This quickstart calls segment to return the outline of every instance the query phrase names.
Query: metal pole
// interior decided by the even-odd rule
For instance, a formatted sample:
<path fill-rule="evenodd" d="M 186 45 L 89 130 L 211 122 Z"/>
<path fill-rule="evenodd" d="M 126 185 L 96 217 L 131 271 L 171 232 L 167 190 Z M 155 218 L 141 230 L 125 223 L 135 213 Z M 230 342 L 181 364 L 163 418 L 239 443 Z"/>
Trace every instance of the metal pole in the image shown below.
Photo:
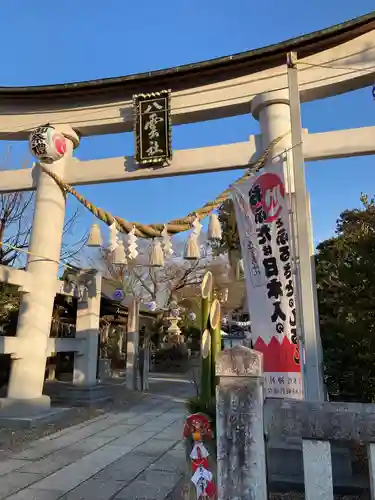
<path fill-rule="evenodd" d="M 300 111 L 300 104 L 296 53 L 288 53 L 287 58 L 287 71 L 289 92 L 291 127 L 293 170 L 295 193 L 295 205 L 294 209 L 295 231 L 297 238 L 297 274 L 296 278 L 299 282 L 299 292 L 301 296 L 300 302 L 302 311 L 300 311 L 302 336 L 305 352 L 304 358 L 305 362 L 304 369 L 305 399 L 312 401 L 324 401 L 324 389 L 322 373 L 322 363 L 320 345 L 319 317 L 317 311 L 317 298 L 314 273 L 316 268 L 312 266 L 311 245 L 311 236 L 308 204 L 304 168 L 303 144 Z"/>
<path fill-rule="evenodd" d="M 312 220 L 311 207 L 310 196 L 307 192 L 307 215 L 308 219 L 309 239 L 310 257 L 312 276 L 312 286 L 314 293 L 314 299 L 315 315 L 317 322 L 318 328 L 316 337 L 317 341 L 317 345 L 321 370 L 321 374 L 323 371 L 323 355 L 319 324 L 319 313 L 317 296 L 316 279 L 315 254 L 315 249 L 313 237 L 313 231 Z M 326 398 L 326 388 L 323 381 L 324 400 Z"/>

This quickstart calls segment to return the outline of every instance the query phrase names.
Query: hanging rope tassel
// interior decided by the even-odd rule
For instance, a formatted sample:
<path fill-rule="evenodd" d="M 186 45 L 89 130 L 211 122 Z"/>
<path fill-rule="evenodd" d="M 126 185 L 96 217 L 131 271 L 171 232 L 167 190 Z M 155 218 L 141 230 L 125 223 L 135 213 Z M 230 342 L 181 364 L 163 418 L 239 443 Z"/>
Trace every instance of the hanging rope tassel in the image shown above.
<path fill-rule="evenodd" d="M 163 250 L 161 244 L 159 240 L 154 240 L 151 246 L 150 256 L 149 263 L 150 267 L 160 267 L 164 266 L 164 257 Z"/>
<path fill-rule="evenodd" d="M 201 257 L 201 253 L 199 243 L 199 237 L 201 232 L 202 226 L 200 222 L 198 217 L 196 217 L 192 224 L 193 229 L 188 239 L 185 251 L 184 259 L 189 260 L 196 260 Z"/>
<path fill-rule="evenodd" d="M 201 255 L 200 249 L 197 236 L 195 234 L 191 233 L 188 238 L 185 249 L 184 259 L 189 260 L 196 260 L 200 259 Z"/>
<path fill-rule="evenodd" d="M 216 213 L 212 212 L 210 216 L 208 228 L 208 239 L 212 241 L 213 240 L 221 240 L 222 238 L 222 230 L 220 222 L 218 217 Z"/>
<path fill-rule="evenodd" d="M 88 248 L 89 247 L 101 247 L 102 245 L 102 238 L 100 228 L 98 224 L 92 224 L 89 235 L 87 243 Z"/>
<path fill-rule="evenodd" d="M 116 245 L 116 246 L 112 252 L 111 256 L 112 258 L 112 264 L 115 265 L 126 265 L 127 263 L 126 255 L 123 241 L 120 239 L 118 239 Z"/>

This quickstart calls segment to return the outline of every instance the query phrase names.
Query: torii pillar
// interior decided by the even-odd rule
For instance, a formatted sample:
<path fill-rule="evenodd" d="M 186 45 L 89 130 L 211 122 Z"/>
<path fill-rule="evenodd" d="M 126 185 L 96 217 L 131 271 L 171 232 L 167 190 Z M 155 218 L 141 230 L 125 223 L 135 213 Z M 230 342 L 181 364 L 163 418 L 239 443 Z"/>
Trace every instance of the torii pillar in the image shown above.
<path fill-rule="evenodd" d="M 0 400 L 1 413 L 13 416 L 21 416 L 39 412 L 50 408 L 50 398 L 43 394 L 43 389 L 49 337 L 60 257 L 66 204 L 66 196 L 52 178 L 37 165 L 34 172 L 38 177 L 33 221 L 26 272 L 30 274 L 32 284 L 30 292 L 23 293 L 18 317 L 17 332 L 18 351 L 12 362 L 7 398 Z M 38 139 L 37 145 L 47 158 L 50 152 L 58 160 L 47 163 L 48 168 L 64 179 L 65 165 L 71 160 L 73 149 L 79 145 L 79 137 L 69 125 L 54 126 L 46 126 Z"/>
<path fill-rule="evenodd" d="M 267 148 L 270 143 L 284 134 L 283 138 L 277 143 L 272 152 L 273 157 L 268 159 L 265 168 L 275 163 L 283 162 L 286 188 L 292 197 L 302 196 L 306 193 L 297 193 L 294 184 L 294 170 L 290 153 L 292 147 L 291 140 L 291 116 L 289 90 L 285 89 L 261 94 L 255 97 L 251 104 L 251 110 L 254 117 L 259 121 L 262 134 L 262 141 L 261 150 Z M 303 374 L 306 399 L 314 401 L 324 401 L 324 389 L 323 385 L 319 322 L 316 303 L 316 289 L 314 280 L 305 278 L 302 289 L 297 283 L 298 304 L 300 304 L 300 313 L 305 351 L 305 361 Z M 294 234 L 299 261 L 303 262 L 304 266 L 311 266 L 311 248 L 312 244 L 311 237 L 310 220 L 308 208 L 308 199 L 304 199 L 301 204 L 306 207 L 300 215 L 304 232 L 300 234 L 294 224 Z M 313 276 L 311 272 L 303 275 Z M 303 164 L 297 168 L 305 168 Z M 305 293 L 301 293 L 304 289 Z"/>

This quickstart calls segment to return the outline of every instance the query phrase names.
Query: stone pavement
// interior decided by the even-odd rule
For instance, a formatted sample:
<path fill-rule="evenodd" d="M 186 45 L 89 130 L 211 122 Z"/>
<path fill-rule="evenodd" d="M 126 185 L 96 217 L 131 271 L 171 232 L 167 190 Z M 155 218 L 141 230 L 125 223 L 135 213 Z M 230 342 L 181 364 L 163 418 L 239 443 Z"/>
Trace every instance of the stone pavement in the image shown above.
<path fill-rule="evenodd" d="M 186 467 L 184 449 L 181 441 L 183 421 L 186 412 L 183 399 L 191 395 L 192 385 L 182 377 L 167 375 L 154 375 L 150 380 L 150 393 L 135 407 L 107 413 L 89 421 L 63 430 L 34 442 L 22 452 L 11 456 L 0 464 L 0 500 L 108 500 L 112 498 L 122 500 L 165 500 L 182 477 Z"/>

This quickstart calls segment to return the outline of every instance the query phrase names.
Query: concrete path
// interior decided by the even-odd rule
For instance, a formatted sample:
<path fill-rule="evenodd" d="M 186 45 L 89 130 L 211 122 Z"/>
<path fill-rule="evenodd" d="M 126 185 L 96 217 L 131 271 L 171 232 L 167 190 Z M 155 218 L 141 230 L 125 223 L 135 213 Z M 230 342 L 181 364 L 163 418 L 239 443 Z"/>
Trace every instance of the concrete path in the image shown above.
<path fill-rule="evenodd" d="M 186 414 L 184 398 L 191 395 L 192 388 L 188 381 L 176 376 L 156 375 L 150 379 L 150 394 L 146 395 L 142 402 L 128 410 L 124 408 L 119 411 L 107 413 L 88 422 L 68 428 L 34 442 L 25 450 L 0 463 L 0 500 L 107 500 L 111 499 L 138 500 L 164 500 L 171 492 L 182 477 L 186 466 L 183 446 L 181 442 L 183 419 Z"/>

